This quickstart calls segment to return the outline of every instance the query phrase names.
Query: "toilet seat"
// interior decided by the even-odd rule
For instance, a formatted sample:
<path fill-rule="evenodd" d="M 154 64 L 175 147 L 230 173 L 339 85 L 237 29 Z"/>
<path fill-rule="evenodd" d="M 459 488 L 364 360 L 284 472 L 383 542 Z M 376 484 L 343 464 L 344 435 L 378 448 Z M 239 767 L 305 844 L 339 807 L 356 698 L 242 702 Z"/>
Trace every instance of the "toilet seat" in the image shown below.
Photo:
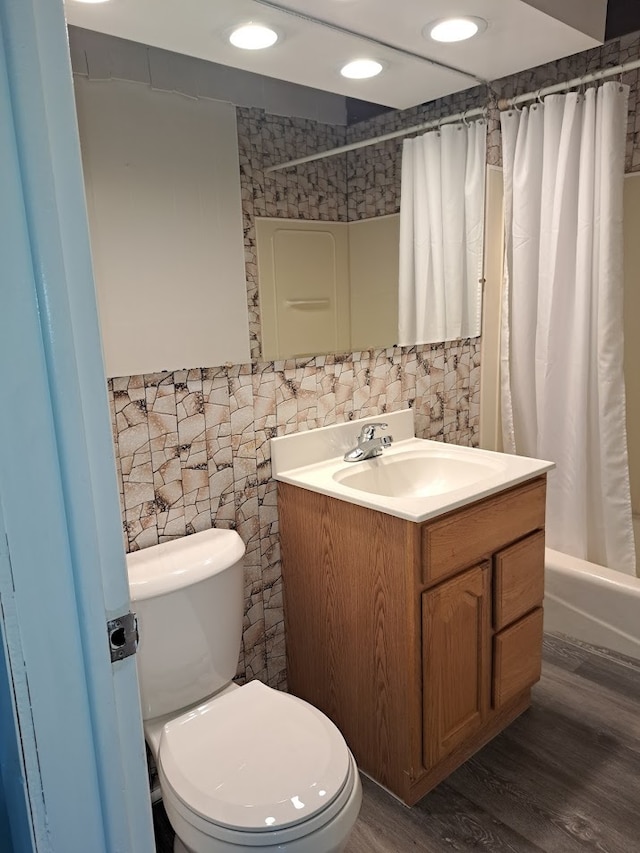
<path fill-rule="evenodd" d="M 309 833 L 334 818 L 351 795 L 357 770 L 343 737 L 333 723 L 319 711 L 300 699 L 274 690 L 254 681 L 224 696 L 216 698 L 165 724 L 160 741 L 158 768 L 165 801 L 187 822 L 210 837 L 230 841 L 241 834 L 244 843 L 253 846 L 273 844 L 274 836 L 293 838 Z"/>
<path fill-rule="evenodd" d="M 347 836 L 359 812 L 362 792 L 355 760 L 350 756 L 351 765 L 346 782 L 340 794 L 328 807 L 304 821 L 280 830 L 254 831 L 241 831 L 228 828 L 206 820 L 192 811 L 176 797 L 170 788 L 165 788 L 161 767 L 159 771 L 160 781 L 163 791 L 163 803 L 171 824 L 179 837 L 189 843 L 189 848 L 199 853 L 218 853 L 222 850 L 237 853 L 248 851 L 259 853 L 261 849 L 280 853 L 290 845 L 300 845 L 299 850 L 308 853 L 316 853 L 327 848 L 318 843 L 318 838 L 324 833 L 325 838 L 343 834 L 346 825 Z"/>

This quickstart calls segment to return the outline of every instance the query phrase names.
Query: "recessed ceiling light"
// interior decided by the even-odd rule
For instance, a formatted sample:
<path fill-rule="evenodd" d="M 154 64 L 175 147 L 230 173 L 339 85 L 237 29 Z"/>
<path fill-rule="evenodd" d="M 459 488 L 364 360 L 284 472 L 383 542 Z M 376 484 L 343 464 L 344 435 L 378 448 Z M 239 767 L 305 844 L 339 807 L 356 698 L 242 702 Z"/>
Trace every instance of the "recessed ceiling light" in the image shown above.
<path fill-rule="evenodd" d="M 341 75 L 351 79 L 365 79 L 375 76 L 381 72 L 383 67 L 381 63 L 375 60 L 369 59 L 357 59 L 346 64 L 341 70 Z"/>
<path fill-rule="evenodd" d="M 487 26 L 487 22 L 480 18 L 474 17 L 459 17 L 455 18 L 445 19 L 430 23 L 424 28 L 423 33 L 434 40 L 442 42 L 453 42 L 462 41 L 470 38 L 485 30 Z"/>
<path fill-rule="evenodd" d="M 263 25 L 250 23 L 239 27 L 233 31 L 229 37 L 229 41 L 236 47 L 249 50 L 257 50 L 266 48 L 272 46 L 278 39 L 278 34 L 272 29 Z"/>

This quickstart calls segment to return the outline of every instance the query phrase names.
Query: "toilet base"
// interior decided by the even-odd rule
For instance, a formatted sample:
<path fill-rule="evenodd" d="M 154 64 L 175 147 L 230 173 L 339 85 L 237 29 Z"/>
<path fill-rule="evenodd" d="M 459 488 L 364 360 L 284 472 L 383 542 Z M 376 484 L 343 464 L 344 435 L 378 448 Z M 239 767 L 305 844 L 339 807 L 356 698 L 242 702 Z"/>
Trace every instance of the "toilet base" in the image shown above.
<path fill-rule="evenodd" d="M 192 853 L 176 835 L 174 842 L 173 853 Z M 348 837 L 339 847 L 335 847 L 325 853 L 343 853 L 344 850 L 348 842 Z M 251 848 L 257 852 L 261 849 L 259 848 Z M 280 847 L 278 849 L 282 850 L 284 848 Z"/>

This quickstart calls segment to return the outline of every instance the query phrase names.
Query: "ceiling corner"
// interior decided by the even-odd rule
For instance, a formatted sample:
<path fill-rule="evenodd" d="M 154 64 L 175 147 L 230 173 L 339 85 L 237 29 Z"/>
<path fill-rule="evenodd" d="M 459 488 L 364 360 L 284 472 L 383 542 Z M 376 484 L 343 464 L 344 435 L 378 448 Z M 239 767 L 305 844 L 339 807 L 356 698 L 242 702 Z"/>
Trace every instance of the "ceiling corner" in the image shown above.
<path fill-rule="evenodd" d="M 607 14 L 607 0 L 561 0 L 522 0 L 529 5 L 579 31 L 601 43 L 605 41 Z"/>

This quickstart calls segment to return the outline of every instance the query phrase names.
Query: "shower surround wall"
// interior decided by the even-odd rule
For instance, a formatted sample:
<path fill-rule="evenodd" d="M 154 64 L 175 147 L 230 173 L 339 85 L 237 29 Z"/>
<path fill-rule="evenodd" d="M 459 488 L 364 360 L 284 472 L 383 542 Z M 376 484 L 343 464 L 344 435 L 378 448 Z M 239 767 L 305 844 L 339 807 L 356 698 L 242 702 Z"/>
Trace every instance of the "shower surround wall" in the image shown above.
<path fill-rule="evenodd" d="M 109 379 L 109 392 L 127 551 L 142 548 L 212 526 L 236 528 L 246 544 L 246 599 L 243 645 L 238 678 L 258 678 L 278 688 L 286 685 L 284 629 L 275 481 L 271 478 L 269 439 L 273 436 L 413 406 L 418 436 L 471 445 L 478 443 L 479 414 L 480 340 L 410 348 L 395 348 L 275 362 L 261 362 L 254 220 L 255 215 L 346 221 L 399 211 L 401 139 L 265 176 L 265 166 L 481 105 L 497 98 L 533 89 L 640 56 L 640 39 L 629 36 L 606 46 L 500 81 L 489 90 L 481 87 L 402 112 L 394 111 L 347 129 L 307 120 L 270 115 L 253 107 L 237 109 L 252 363 Z M 627 159 L 628 169 L 640 169 L 636 108 L 638 72 L 624 78 L 632 87 Z M 490 111 L 488 163 L 500 165 L 499 117 L 495 107 Z"/>

